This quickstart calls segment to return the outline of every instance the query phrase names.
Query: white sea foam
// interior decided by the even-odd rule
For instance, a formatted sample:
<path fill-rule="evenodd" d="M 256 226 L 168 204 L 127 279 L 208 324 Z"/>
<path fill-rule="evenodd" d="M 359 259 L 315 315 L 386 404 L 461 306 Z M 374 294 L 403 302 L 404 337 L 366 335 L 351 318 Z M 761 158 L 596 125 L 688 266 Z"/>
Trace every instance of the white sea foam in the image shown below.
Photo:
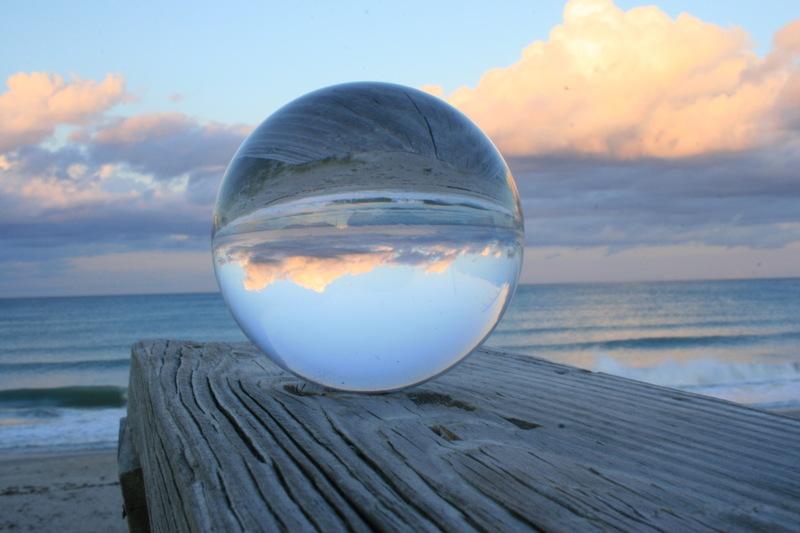
<path fill-rule="evenodd" d="M 115 447 L 118 437 L 119 421 L 126 413 L 125 408 L 109 408 L 107 409 L 59 409 L 55 417 L 45 418 L 5 418 L 5 424 L 0 423 L 0 453 L 13 453 L 35 451 L 48 451 L 73 448 L 102 447 Z"/>
<path fill-rule="evenodd" d="M 668 361 L 648 367 L 636 367 L 628 366 L 605 354 L 595 354 L 594 371 L 616 375 L 649 383 L 693 392 L 766 409 L 789 409 L 800 408 L 800 362 L 773 363 L 731 363 L 708 358 L 691 360 L 684 362 Z"/>

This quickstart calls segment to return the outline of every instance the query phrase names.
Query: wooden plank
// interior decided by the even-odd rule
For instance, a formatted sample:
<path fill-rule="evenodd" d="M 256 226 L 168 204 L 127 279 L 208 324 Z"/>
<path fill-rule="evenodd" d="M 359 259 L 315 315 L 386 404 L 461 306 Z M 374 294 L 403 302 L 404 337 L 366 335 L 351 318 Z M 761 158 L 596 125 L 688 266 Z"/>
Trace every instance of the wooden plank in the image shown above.
<path fill-rule="evenodd" d="M 127 422 L 127 417 L 123 417 L 120 421 L 119 439 L 117 460 L 120 485 L 123 498 L 123 516 L 127 521 L 130 533 L 146 533 L 150 532 L 145 488 L 142 468 L 133 443 L 130 426 Z"/>
<path fill-rule="evenodd" d="M 450 373 L 410 390 L 386 394 L 357 394 L 332 391 L 311 385 L 280 370 L 251 346 L 157 340 L 134 345 L 129 393 L 129 423 L 142 464 L 153 531 L 608 531 L 797 530 L 800 516 L 800 420 L 705 397 L 569 367 L 526 356 L 481 349 Z"/>

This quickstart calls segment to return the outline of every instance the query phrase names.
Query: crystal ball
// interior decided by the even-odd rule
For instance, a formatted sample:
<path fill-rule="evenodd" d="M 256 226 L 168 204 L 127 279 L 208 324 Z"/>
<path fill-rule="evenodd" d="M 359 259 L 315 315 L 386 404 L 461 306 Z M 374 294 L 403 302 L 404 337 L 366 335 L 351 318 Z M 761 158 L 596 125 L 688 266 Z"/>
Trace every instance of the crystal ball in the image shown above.
<path fill-rule="evenodd" d="M 227 168 L 217 198 L 213 216 L 212 250 L 217 281 L 229 309 L 246 336 L 278 365 L 302 378 L 333 389 L 368 392 L 391 391 L 415 385 L 442 374 L 474 351 L 491 333 L 507 307 L 517 285 L 522 262 L 524 231 L 517 189 L 505 161 L 486 135 L 463 114 L 442 100 L 419 90 L 388 83 L 350 83 L 319 89 L 289 103 L 263 121 L 242 144 Z"/>

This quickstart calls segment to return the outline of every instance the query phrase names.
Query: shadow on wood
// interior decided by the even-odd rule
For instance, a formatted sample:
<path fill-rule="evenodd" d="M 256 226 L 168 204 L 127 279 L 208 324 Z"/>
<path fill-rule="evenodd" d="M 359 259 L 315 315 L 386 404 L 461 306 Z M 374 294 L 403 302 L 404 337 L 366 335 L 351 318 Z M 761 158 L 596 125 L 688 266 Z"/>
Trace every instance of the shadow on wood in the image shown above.
<path fill-rule="evenodd" d="M 526 356 L 481 349 L 448 374 L 410 390 L 376 395 L 336 392 L 305 383 L 279 369 L 250 345 L 155 340 L 138 342 L 133 349 L 127 425 L 142 468 L 152 531 L 609 531 L 794 530 L 800 520 L 800 421 L 705 397 L 569 367 Z"/>
<path fill-rule="evenodd" d="M 133 444 L 129 425 L 125 416 L 120 422 L 118 453 L 117 457 L 119 478 L 123 499 L 123 516 L 127 521 L 130 533 L 146 533 L 150 532 L 145 488 L 143 474 L 139 459 Z"/>

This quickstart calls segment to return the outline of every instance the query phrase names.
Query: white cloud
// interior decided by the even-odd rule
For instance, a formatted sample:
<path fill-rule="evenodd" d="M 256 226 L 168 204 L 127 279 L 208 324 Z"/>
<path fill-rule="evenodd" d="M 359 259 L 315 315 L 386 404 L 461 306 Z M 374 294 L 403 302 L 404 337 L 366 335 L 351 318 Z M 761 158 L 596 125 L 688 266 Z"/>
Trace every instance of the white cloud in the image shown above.
<path fill-rule="evenodd" d="M 655 6 L 642 7 L 623 12 L 609 0 L 571 0 L 564 9 L 564 24 L 553 28 L 547 42 L 536 41 L 525 49 L 518 63 L 486 72 L 475 88 L 461 87 L 446 99 L 476 121 L 506 155 L 577 152 L 627 158 L 652 156 L 670 158 L 722 151 L 743 150 L 776 140 L 779 100 L 786 106 L 797 98 L 796 91 L 786 91 L 798 83 L 796 59 L 800 50 L 796 21 L 777 34 L 773 54 L 764 60 L 753 54 L 747 33 L 739 27 L 724 29 L 683 13 L 673 20 Z"/>
<path fill-rule="evenodd" d="M 54 133 L 56 126 L 60 124 L 85 125 L 95 120 L 108 109 L 122 102 L 130 101 L 134 98 L 124 90 L 124 76 L 109 74 L 101 83 L 94 80 L 85 80 L 75 75 L 69 82 L 59 75 L 45 72 L 27 73 L 21 72 L 9 77 L 7 81 L 8 90 L 0 95 L 0 152 L 7 152 L 25 145 L 36 145 Z"/>

